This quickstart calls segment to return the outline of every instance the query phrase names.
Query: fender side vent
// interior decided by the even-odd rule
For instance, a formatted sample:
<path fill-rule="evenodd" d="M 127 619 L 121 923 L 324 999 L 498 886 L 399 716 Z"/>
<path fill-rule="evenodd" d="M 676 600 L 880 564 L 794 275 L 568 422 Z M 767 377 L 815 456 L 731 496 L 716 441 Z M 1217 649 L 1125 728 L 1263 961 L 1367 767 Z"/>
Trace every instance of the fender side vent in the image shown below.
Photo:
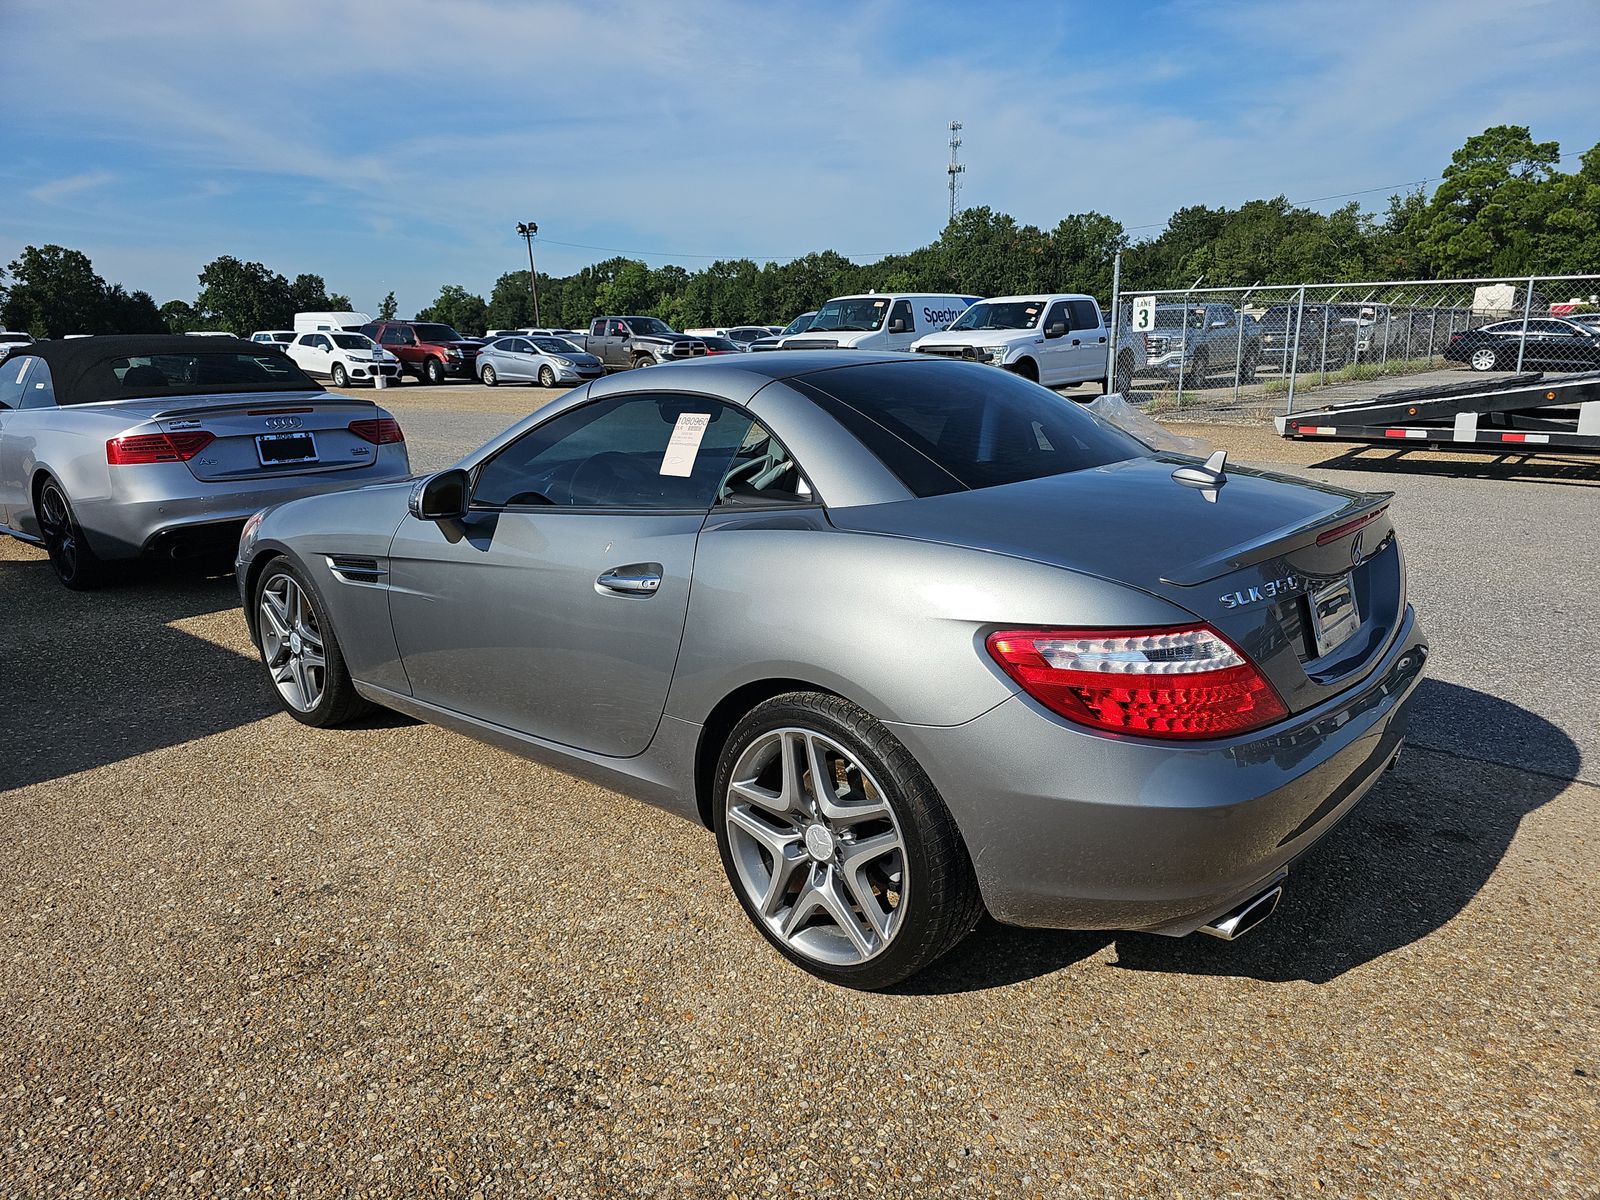
<path fill-rule="evenodd" d="M 347 582 L 367 584 L 376 584 L 381 582 L 388 573 L 375 558 L 348 556 L 327 556 L 327 563 L 336 576 Z"/>

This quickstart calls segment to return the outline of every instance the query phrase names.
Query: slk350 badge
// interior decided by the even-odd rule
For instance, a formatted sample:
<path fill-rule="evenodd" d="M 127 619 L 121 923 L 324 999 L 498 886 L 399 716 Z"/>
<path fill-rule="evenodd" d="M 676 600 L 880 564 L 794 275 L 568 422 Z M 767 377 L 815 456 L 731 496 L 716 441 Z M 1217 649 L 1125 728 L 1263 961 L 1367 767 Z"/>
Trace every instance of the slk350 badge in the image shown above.
<path fill-rule="evenodd" d="M 1305 581 L 1299 576 L 1286 576 L 1281 578 L 1264 582 L 1246 589 L 1222 595 L 1219 600 L 1224 609 L 1234 609 L 1304 591 Z"/>

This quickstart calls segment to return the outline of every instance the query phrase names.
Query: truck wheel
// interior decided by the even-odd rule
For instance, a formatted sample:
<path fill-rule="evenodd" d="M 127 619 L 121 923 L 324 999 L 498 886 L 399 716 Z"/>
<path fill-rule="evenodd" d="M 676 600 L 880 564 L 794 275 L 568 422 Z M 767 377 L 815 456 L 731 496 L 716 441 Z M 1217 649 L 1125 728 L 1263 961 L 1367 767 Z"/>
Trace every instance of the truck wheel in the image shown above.
<path fill-rule="evenodd" d="M 1258 363 L 1256 358 L 1247 356 L 1241 367 L 1240 381 L 1244 383 L 1253 383 L 1257 380 Z"/>
<path fill-rule="evenodd" d="M 653 359 L 648 356 L 641 355 L 634 358 L 632 366 L 635 370 L 653 365 Z"/>
<path fill-rule="evenodd" d="M 444 364 L 438 359 L 431 357 L 426 361 L 424 375 L 427 382 L 431 384 L 440 384 L 444 382 L 445 376 Z"/>
<path fill-rule="evenodd" d="M 1030 358 L 1024 357 L 1011 367 L 1013 372 L 1033 382 L 1039 382 L 1039 371 L 1036 362 Z"/>
<path fill-rule="evenodd" d="M 1119 355 L 1110 390 L 1120 394 L 1125 398 L 1132 392 L 1134 371 L 1134 360 L 1131 354 Z"/>

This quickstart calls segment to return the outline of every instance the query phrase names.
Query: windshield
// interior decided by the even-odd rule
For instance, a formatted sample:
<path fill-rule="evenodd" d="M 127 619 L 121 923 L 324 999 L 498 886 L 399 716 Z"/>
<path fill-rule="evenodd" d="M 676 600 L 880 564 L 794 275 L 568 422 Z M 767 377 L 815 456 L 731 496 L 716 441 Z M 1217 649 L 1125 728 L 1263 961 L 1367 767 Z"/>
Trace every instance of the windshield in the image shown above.
<path fill-rule="evenodd" d="M 1157 307 L 1155 324 L 1157 328 L 1179 329 L 1183 327 L 1185 310 L 1180 307 Z M 1188 311 L 1188 326 L 1192 329 L 1205 329 L 1205 311 L 1202 307 Z"/>
<path fill-rule="evenodd" d="M 815 316 L 816 312 L 809 312 L 796 317 L 782 330 L 780 336 L 787 336 L 808 330 Z"/>
<path fill-rule="evenodd" d="M 642 334 L 655 336 L 670 335 L 674 332 L 666 323 L 654 317 L 638 316 L 631 316 L 622 318 L 634 335 Z"/>
<path fill-rule="evenodd" d="M 740 350 L 741 346 L 730 338 L 717 336 L 705 336 L 700 339 L 706 345 L 708 349 L 726 352 Z"/>
<path fill-rule="evenodd" d="M 412 327 L 419 341 L 429 343 L 443 343 L 463 340 L 460 334 L 448 325 L 433 323 L 414 324 Z"/>
<path fill-rule="evenodd" d="M 538 350 L 546 353 L 568 355 L 578 355 L 584 353 L 571 343 L 562 338 L 550 337 L 538 337 L 531 340 Z"/>
<path fill-rule="evenodd" d="M 1045 306 L 1044 301 L 1034 300 L 1005 302 L 981 302 L 970 307 L 948 327 L 948 331 L 967 330 L 1018 330 L 1034 328 Z"/>
<path fill-rule="evenodd" d="M 370 339 L 358 334 L 335 334 L 332 339 L 335 345 L 341 348 L 351 350 L 370 351 L 374 346 Z"/>
<path fill-rule="evenodd" d="M 919 498 L 1078 471 L 1143 455 L 1148 450 L 1133 438 L 1089 416 L 1076 404 L 1012 374 L 969 364 L 892 362 L 820 371 L 788 383 L 816 399 Z"/>
<path fill-rule="evenodd" d="M 832 300 L 821 306 L 806 332 L 847 331 L 865 332 L 878 330 L 883 324 L 890 305 L 889 299 L 885 297 L 864 297 Z"/>

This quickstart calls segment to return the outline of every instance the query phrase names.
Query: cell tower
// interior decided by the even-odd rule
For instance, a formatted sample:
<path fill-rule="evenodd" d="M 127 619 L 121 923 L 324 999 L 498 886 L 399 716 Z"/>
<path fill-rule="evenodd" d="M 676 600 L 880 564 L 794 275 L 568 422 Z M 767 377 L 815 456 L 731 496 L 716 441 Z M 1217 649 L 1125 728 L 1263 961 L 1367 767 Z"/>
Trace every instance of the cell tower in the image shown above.
<path fill-rule="evenodd" d="M 965 166 L 958 161 L 958 153 L 962 143 L 960 135 L 963 125 L 958 121 L 952 121 L 949 126 L 950 132 L 950 161 L 947 168 L 949 196 L 949 221 L 954 222 L 957 212 L 959 185 L 959 177 L 965 170 Z"/>

